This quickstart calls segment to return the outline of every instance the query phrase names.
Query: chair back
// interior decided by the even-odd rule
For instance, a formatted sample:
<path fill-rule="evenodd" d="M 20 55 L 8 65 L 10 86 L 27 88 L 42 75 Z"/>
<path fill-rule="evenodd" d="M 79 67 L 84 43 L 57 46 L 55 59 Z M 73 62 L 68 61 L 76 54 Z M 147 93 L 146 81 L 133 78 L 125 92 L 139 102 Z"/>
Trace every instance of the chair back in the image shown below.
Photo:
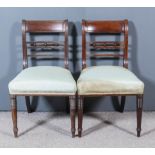
<path fill-rule="evenodd" d="M 95 50 L 108 50 L 108 53 L 101 53 L 95 54 L 92 56 L 99 57 L 110 57 L 119 58 L 123 58 L 123 66 L 126 68 L 128 68 L 128 20 L 112 21 L 94 21 L 82 20 L 82 67 L 83 69 L 86 68 L 86 55 L 87 51 L 86 47 L 88 42 L 89 46 Z M 108 41 L 110 40 L 103 41 L 99 41 L 87 42 L 86 38 L 87 40 L 86 34 L 101 34 L 105 35 L 112 34 L 114 35 L 123 34 L 124 37 L 123 37 L 122 41 Z M 109 53 L 110 50 L 114 51 L 115 50 L 123 50 L 123 54 L 113 53 L 114 54 Z"/>
<path fill-rule="evenodd" d="M 23 20 L 22 23 L 22 37 L 23 55 L 23 67 L 24 69 L 28 67 L 28 57 L 34 58 L 42 56 L 43 57 L 50 57 L 52 56 L 50 52 L 50 55 L 49 52 L 30 52 L 32 53 L 28 54 L 28 49 L 34 50 L 39 49 L 45 51 L 45 49 L 49 49 L 48 50 L 52 49 L 56 50 L 63 49 L 64 51 L 64 62 L 65 68 L 68 68 L 68 20 L 61 20 L 57 21 L 53 20 L 44 21 L 28 20 Z M 37 41 L 27 41 L 28 39 L 27 33 L 32 34 L 45 34 L 49 35 L 62 33 L 64 35 L 64 39 L 63 43 L 55 41 L 49 41 L 45 40 Z"/>

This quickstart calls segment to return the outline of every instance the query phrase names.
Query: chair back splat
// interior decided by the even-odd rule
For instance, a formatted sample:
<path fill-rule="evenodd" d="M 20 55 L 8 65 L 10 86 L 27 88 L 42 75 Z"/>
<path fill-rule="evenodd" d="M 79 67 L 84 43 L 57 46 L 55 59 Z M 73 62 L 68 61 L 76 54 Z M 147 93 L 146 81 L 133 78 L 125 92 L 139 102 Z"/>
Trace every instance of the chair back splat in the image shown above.
<path fill-rule="evenodd" d="M 119 50 L 119 49 L 123 50 L 123 54 L 96 54 L 93 56 L 98 57 L 108 57 L 123 58 L 123 67 L 128 68 L 128 21 L 126 18 L 125 20 L 117 21 L 90 21 L 82 20 L 82 59 L 82 67 L 83 69 L 86 68 L 86 50 L 87 52 L 86 45 L 87 41 L 86 40 L 87 37 L 86 36 L 87 33 L 91 34 L 95 33 L 96 34 L 116 34 L 114 35 L 122 34 L 124 35 L 123 40 L 124 41 L 97 41 L 89 42 L 89 46 L 97 50 L 101 49 L 102 50 Z"/>
<path fill-rule="evenodd" d="M 23 20 L 22 23 L 22 37 L 23 55 L 23 69 L 27 68 L 28 66 L 28 57 L 37 57 L 42 56 L 51 57 L 51 54 L 46 53 L 42 53 L 28 54 L 27 50 L 30 49 L 39 49 L 37 48 L 44 49 L 64 49 L 64 64 L 65 68 L 68 68 L 68 20 L 61 20 L 56 21 L 52 20 L 44 21 L 39 21 Z M 64 43 L 52 41 L 27 41 L 27 33 L 32 34 L 49 34 L 60 33 L 64 35 Z"/>

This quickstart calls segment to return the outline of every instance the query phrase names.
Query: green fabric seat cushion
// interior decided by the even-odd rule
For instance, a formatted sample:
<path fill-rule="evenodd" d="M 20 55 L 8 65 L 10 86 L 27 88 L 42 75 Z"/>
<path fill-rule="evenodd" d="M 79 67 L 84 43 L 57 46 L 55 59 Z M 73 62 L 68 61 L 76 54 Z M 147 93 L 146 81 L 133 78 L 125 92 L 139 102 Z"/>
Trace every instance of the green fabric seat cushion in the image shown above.
<path fill-rule="evenodd" d="M 92 66 L 94 67 L 89 67 L 85 69 L 82 71 L 77 83 L 78 92 L 80 95 L 95 94 L 143 94 L 144 88 L 144 83 L 135 76 L 132 72 L 127 69 L 123 67 L 117 66 Z"/>
<path fill-rule="evenodd" d="M 45 93 L 54 94 L 56 93 L 61 94 L 75 94 L 76 92 L 76 83 L 71 74 L 69 70 L 66 69 L 61 67 L 51 66 L 38 66 L 36 67 L 30 67 L 20 72 L 9 84 L 9 90 L 10 94 L 47 94 Z"/>

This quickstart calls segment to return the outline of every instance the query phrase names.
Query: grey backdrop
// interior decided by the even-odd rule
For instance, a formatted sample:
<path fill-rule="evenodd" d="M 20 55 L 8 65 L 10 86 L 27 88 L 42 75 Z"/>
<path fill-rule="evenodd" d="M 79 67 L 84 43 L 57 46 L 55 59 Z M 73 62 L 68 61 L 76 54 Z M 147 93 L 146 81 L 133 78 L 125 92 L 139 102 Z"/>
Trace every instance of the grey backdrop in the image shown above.
<path fill-rule="evenodd" d="M 10 102 L 8 94 L 8 82 L 15 77 L 16 74 L 22 70 L 22 59 L 21 36 L 21 20 L 24 19 L 46 20 L 47 19 L 67 19 L 70 21 L 69 26 L 70 31 L 69 34 L 69 44 L 73 46 L 70 49 L 70 67 L 76 79 L 81 69 L 81 26 L 80 24 L 82 19 L 90 19 L 94 20 L 105 19 L 110 20 L 125 19 L 129 19 L 129 51 L 130 55 L 129 62 L 129 67 L 140 79 L 144 81 L 145 85 L 144 108 L 146 110 L 155 110 L 155 60 L 154 62 L 155 54 L 155 17 L 154 19 L 155 12 L 155 8 L 0 8 L 0 110 L 10 110 Z M 34 98 L 32 104 L 33 108 L 39 111 L 64 111 L 69 108 L 67 106 L 68 100 L 63 98 L 48 98 L 42 97 L 40 98 Z M 111 97 L 104 97 L 100 98 L 93 98 L 86 100 L 85 109 L 87 111 L 96 111 L 117 110 L 117 103 L 113 103 Z M 135 97 L 128 97 L 127 102 L 125 108 L 127 110 L 135 110 Z M 22 97 L 18 97 L 18 106 L 19 110 L 26 110 L 25 103 Z"/>

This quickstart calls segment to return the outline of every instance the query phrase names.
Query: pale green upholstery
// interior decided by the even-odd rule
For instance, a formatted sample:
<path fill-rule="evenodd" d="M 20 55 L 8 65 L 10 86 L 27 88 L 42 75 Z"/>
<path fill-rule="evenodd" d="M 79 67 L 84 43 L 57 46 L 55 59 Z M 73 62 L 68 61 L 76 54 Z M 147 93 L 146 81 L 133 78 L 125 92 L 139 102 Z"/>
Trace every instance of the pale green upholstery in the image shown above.
<path fill-rule="evenodd" d="M 77 83 L 78 93 L 79 95 L 96 94 L 143 94 L 144 88 L 144 83 L 137 78 L 132 72 L 125 68 L 118 66 L 92 66 L 94 67 L 89 67 L 85 69 L 82 71 Z"/>
<path fill-rule="evenodd" d="M 46 93 L 53 94 L 57 93 L 60 94 L 75 94 L 76 90 L 76 83 L 71 74 L 69 70 L 66 69 L 61 67 L 51 66 L 38 66 L 36 67 L 30 67 L 20 72 L 9 84 L 9 90 L 10 94 L 48 94 Z"/>

